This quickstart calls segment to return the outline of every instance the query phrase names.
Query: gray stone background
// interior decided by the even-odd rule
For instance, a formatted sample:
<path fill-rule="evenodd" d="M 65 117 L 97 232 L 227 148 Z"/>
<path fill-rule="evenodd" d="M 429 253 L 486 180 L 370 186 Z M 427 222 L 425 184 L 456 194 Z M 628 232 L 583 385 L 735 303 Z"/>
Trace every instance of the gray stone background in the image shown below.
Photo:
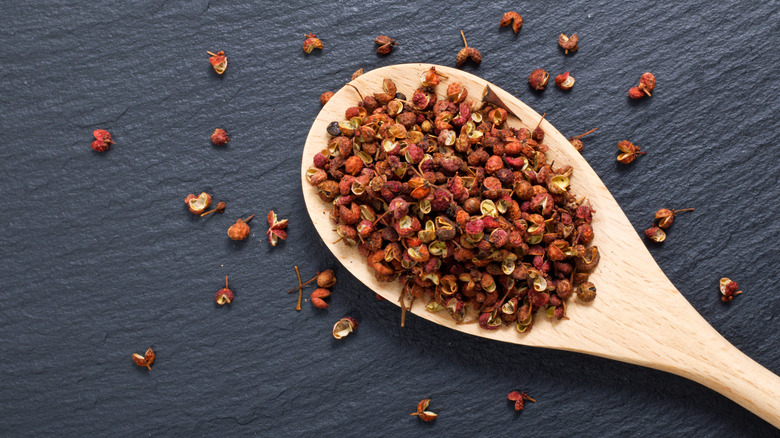
<path fill-rule="evenodd" d="M 483 51 L 483 64 L 465 68 L 516 94 L 569 136 L 598 126 L 598 132 L 586 138 L 584 154 L 641 233 L 658 207 L 696 207 L 696 212 L 678 217 L 666 243 L 650 250 L 667 275 L 704 318 L 737 347 L 774 372 L 780 372 L 778 269 L 778 61 L 780 10 L 777 1 L 734 1 L 408 2 L 98 1 L 5 1 L 0 16 L 0 119 L 3 132 L 0 190 L 6 201 L 0 214 L 0 371 L 0 433 L 5 436 L 591 436 L 778 437 L 778 430 L 712 390 L 670 374 L 583 355 L 492 342 L 453 332 L 411 316 L 402 330 L 396 305 L 380 301 L 336 262 L 317 236 L 304 208 L 299 180 L 300 152 L 323 91 L 340 88 L 355 70 L 411 61 L 453 65 L 463 28 L 471 45 Z M 328 311 L 317 311 L 307 302 L 295 313 L 293 264 L 307 277 L 328 266 L 336 269 L 339 279 Z M 537 95 L 526 86 L 528 73 L 541 66 L 555 74 L 570 70 L 578 82 L 569 94 L 552 87 Z M 200 219 L 187 213 L 182 198 L 205 190 L 228 203 L 227 213 Z M 269 209 L 290 220 L 289 239 L 272 250 L 264 239 L 263 218 Z M 625 94 L 644 71 L 654 71 L 659 83 L 652 98 L 632 103 Z M 225 234 L 237 216 L 260 215 L 247 242 L 233 243 Z M 617 141 L 629 139 L 649 152 L 630 167 L 615 163 Z M 346 314 L 362 321 L 357 333 L 338 343 L 330 335 L 331 325 Z M 727 306 L 719 301 L 718 280 L 723 275 L 738 281 L 744 293 Z M 110 129 L 117 143 L 105 154 L 94 153 L 89 146 L 95 128 Z M 440 413 L 438 421 L 427 425 L 408 415 L 425 396 Z M 516 414 L 504 397 L 511 389 L 524 389 L 539 401 Z M 227 273 L 237 297 L 230 307 L 218 308 L 212 299 Z M 513 8 L 526 20 L 519 36 L 497 26 L 502 13 Z M 214 75 L 204 51 L 226 50 L 230 63 L 224 78 Z M 555 44 L 559 32 L 580 34 L 580 52 L 565 57 Z M 151 372 L 135 367 L 129 356 L 152 345 L 158 356 Z M 372 39 L 383 32 L 402 43 L 388 57 L 377 56 Z M 300 50 L 304 32 L 320 35 L 326 49 L 307 56 Z M 214 148 L 207 138 L 216 126 L 228 129 L 233 138 L 227 148 Z"/>

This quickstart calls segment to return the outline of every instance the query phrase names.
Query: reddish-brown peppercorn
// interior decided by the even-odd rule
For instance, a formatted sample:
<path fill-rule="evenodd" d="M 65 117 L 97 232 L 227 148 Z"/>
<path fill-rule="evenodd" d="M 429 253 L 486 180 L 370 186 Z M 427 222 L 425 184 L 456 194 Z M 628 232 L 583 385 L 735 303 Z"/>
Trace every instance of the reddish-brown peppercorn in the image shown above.
<path fill-rule="evenodd" d="M 320 97 L 320 101 L 321 105 L 324 105 L 333 97 L 334 93 L 330 91 L 325 91 L 327 92 L 322 93 Z"/>
<path fill-rule="evenodd" d="M 628 94 L 631 99 L 641 99 L 646 95 L 637 87 L 631 87 L 629 90 Z"/>
<path fill-rule="evenodd" d="M 365 71 L 364 68 L 361 68 L 352 73 L 351 80 L 354 80 L 360 76 L 363 75 L 364 71 Z"/>
<path fill-rule="evenodd" d="M 337 280 L 335 276 L 334 271 L 330 269 L 328 269 L 318 274 L 316 278 L 317 284 L 320 288 L 328 288 L 332 287 L 336 284 Z"/>
<path fill-rule="evenodd" d="M 235 240 L 243 240 L 247 238 L 250 234 L 251 230 L 248 223 L 254 216 L 254 214 L 246 219 L 237 219 L 235 223 L 228 229 L 228 235 L 230 239 Z"/>
<path fill-rule="evenodd" d="M 577 293 L 577 297 L 581 300 L 585 302 L 589 302 L 594 300 L 596 296 L 596 289 L 595 285 L 591 282 L 583 282 L 578 288 Z"/>
<path fill-rule="evenodd" d="M 228 287 L 228 276 L 226 276 L 225 281 L 225 287 L 217 291 L 215 298 L 216 303 L 220 305 L 230 304 L 234 300 L 234 295 L 232 291 Z"/>
<path fill-rule="evenodd" d="M 640 78 L 640 83 L 637 88 L 649 96 L 651 96 L 651 92 L 654 88 L 656 84 L 656 80 L 654 75 L 649 72 L 645 72 Z"/>
<path fill-rule="evenodd" d="M 666 233 L 660 228 L 656 226 L 654 226 L 645 230 L 644 233 L 647 238 L 657 243 L 664 242 L 666 237 Z"/>
<path fill-rule="evenodd" d="M 517 411 L 522 411 L 524 408 L 524 401 L 527 400 L 534 402 L 537 401 L 524 392 L 512 391 L 507 397 L 508 400 L 515 402 L 514 409 Z"/>
<path fill-rule="evenodd" d="M 376 52 L 382 55 L 386 55 L 390 53 L 395 45 L 397 45 L 396 40 L 389 37 L 385 35 L 380 35 L 375 38 L 374 42 L 380 46 L 376 48 Z"/>
<path fill-rule="evenodd" d="M 303 51 L 308 54 L 312 52 L 314 49 L 318 49 L 323 50 L 323 44 L 321 40 L 313 33 L 309 33 L 305 35 L 305 39 L 303 43 Z"/>
<path fill-rule="evenodd" d="M 288 224 L 288 219 L 278 220 L 277 216 L 272 209 L 267 215 L 267 219 L 269 226 L 267 233 L 269 242 L 272 246 L 276 246 L 279 239 L 285 240 L 287 236 L 286 228 Z"/>
<path fill-rule="evenodd" d="M 663 208 L 655 212 L 654 218 L 657 222 L 659 227 L 665 229 L 670 227 L 674 221 L 677 213 L 690 211 L 694 211 L 693 208 L 674 210 Z"/>
<path fill-rule="evenodd" d="M 481 64 L 482 57 L 481 53 L 476 49 L 472 47 L 468 47 L 463 31 L 461 29 L 461 33 L 463 40 L 464 44 L 464 48 L 459 51 L 456 60 L 457 66 L 461 66 L 469 59 L 473 62 L 477 64 Z"/>
<path fill-rule="evenodd" d="M 216 53 L 217 54 L 208 51 L 206 53 L 210 55 L 209 62 L 212 66 L 214 70 L 217 74 L 222 75 L 226 71 L 227 65 L 227 59 L 223 50 Z"/>
<path fill-rule="evenodd" d="M 426 410 L 430 403 L 431 399 L 422 399 L 418 404 L 416 412 L 410 414 L 410 416 L 418 416 L 418 418 L 426 422 L 431 422 L 437 418 L 437 414 L 431 411 Z"/>
<path fill-rule="evenodd" d="M 135 364 L 141 367 L 146 367 L 151 372 L 151 365 L 154 361 L 156 356 L 152 348 L 148 348 L 143 356 L 137 353 L 132 354 L 132 358 Z"/>
<path fill-rule="evenodd" d="M 585 136 L 597 130 L 599 128 L 594 128 L 582 134 L 569 138 L 570 143 L 571 143 L 578 152 L 581 152 L 583 147 L 583 143 L 580 139 Z"/>
<path fill-rule="evenodd" d="M 499 24 L 501 28 L 511 24 L 513 32 L 517 34 L 521 28 L 523 24 L 523 20 L 520 14 L 514 11 L 507 11 L 502 17 Z"/>
<path fill-rule="evenodd" d="M 210 195 L 203 191 L 200 195 L 196 196 L 194 194 L 190 194 L 185 198 L 185 202 L 188 206 L 191 213 L 196 214 L 201 214 L 211 205 L 212 199 Z"/>
<path fill-rule="evenodd" d="M 722 293 L 721 300 L 724 302 L 729 302 L 733 300 L 734 296 L 743 293 L 739 289 L 738 283 L 728 278 L 724 277 L 721 278 L 719 283 L 720 289 L 721 295 Z"/>
<path fill-rule="evenodd" d="M 570 52 L 576 52 L 578 49 L 578 38 L 577 34 L 570 35 L 570 37 L 562 33 L 561 33 L 558 39 L 558 43 L 561 48 L 564 49 L 566 55 Z"/>
<path fill-rule="evenodd" d="M 546 70 L 542 69 L 534 69 L 528 79 L 530 87 L 538 91 L 544 90 L 548 82 L 549 78 L 549 74 Z"/>
<path fill-rule="evenodd" d="M 330 306 L 323 300 L 331 295 L 330 289 L 322 288 L 316 288 L 312 293 L 310 298 L 312 303 L 316 308 L 321 309 L 326 309 Z"/>
<path fill-rule="evenodd" d="M 641 151 L 640 147 L 634 145 L 627 140 L 623 140 L 618 143 L 618 148 L 621 153 L 617 157 L 617 161 L 623 164 L 628 164 L 632 162 L 636 159 L 638 155 L 646 154 L 646 151 Z"/>
<path fill-rule="evenodd" d="M 210 138 L 213 144 L 217 146 L 222 146 L 228 143 L 231 140 L 225 130 L 218 128 L 211 134 Z"/>
<path fill-rule="evenodd" d="M 568 73 L 570 72 L 566 72 L 555 77 L 555 83 L 560 89 L 565 90 L 570 90 L 573 86 L 575 82 L 575 78 Z"/>
<path fill-rule="evenodd" d="M 96 139 L 91 144 L 92 149 L 98 152 L 103 152 L 109 149 L 110 145 L 115 143 L 112 139 L 111 134 L 107 131 L 102 129 L 98 129 L 93 131 L 93 135 Z"/>
<path fill-rule="evenodd" d="M 337 322 L 334 326 L 332 331 L 332 335 L 337 339 L 341 339 L 345 337 L 358 328 L 358 322 L 354 318 L 348 317 L 344 317 Z"/>

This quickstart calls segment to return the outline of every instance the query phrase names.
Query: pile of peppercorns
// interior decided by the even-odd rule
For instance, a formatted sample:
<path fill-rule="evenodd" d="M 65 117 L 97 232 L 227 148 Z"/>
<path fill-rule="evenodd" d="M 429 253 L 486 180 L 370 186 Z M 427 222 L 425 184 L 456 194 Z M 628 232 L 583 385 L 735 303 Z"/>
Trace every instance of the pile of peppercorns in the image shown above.
<path fill-rule="evenodd" d="M 343 242 L 356 246 L 380 281 L 400 281 L 403 285 L 401 307 L 407 311 L 415 299 L 425 297 L 429 312 L 447 310 L 456 321 L 463 321 L 469 308 L 476 312 L 480 327 L 493 330 L 505 324 L 513 324 L 523 333 L 531 327 L 537 310 L 544 309 L 550 318 L 564 319 L 567 299 L 576 291 L 583 302 L 595 299 L 595 288 L 587 278 L 600 259 L 597 246 L 585 247 L 593 240 L 592 209 L 569 192 L 570 166 L 553 167 L 546 161 L 543 129 L 516 129 L 505 126 L 508 115 L 504 108 L 469 100 L 467 90 L 457 82 L 448 83 L 445 99 L 439 100 L 434 87 L 443 81 L 433 68 L 421 75 L 421 85 L 409 100 L 399 93 L 392 79 L 384 79 L 382 91 L 367 96 L 345 112 L 345 119 L 328 126 L 330 138 L 327 148 L 314 156 L 314 165 L 305 174 L 323 201 L 332 203 L 332 217 Z"/>

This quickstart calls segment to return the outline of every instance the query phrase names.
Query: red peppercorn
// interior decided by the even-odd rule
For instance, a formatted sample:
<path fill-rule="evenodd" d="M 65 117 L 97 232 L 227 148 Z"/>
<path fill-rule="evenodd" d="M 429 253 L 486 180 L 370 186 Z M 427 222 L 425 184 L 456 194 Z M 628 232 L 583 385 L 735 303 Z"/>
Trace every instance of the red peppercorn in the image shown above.
<path fill-rule="evenodd" d="M 228 287 L 228 276 L 226 276 L 225 281 L 225 288 L 218 290 L 215 296 L 215 300 L 217 304 L 221 305 L 230 304 L 234 298 L 234 294 Z"/>
<path fill-rule="evenodd" d="M 107 131 L 102 129 L 98 129 L 93 131 L 93 135 L 96 140 L 91 143 L 91 148 L 98 152 L 103 152 L 109 149 L 110 145 L 115 143 L 112 139 L 111 134 Z"/>
<path fill-rule="evenodd" d="M 565 73 L 558 75 L 555 80 L 556 85 L 563 90 L 570 90 L 573 86 L 575 82 L 575 78 L 568 73 L 570 72 L 565 72 Z"/>
<path fill-rule="evenodd" d="M 218 128 L 212 133 L 210 138 L 213 144 L 217 146 L 222 146 L 228 143 L 231 140 L 225 130 Z"/>
<path fill-rule="evenodd" d="M 227 67 L 227 59 L 224 53 L 224 51 L 220 51 L 215 54 L 211 52 L 207 51 L 206 53 L 210 55 L 209 62 L 212 66 L 214 70 L 217 74 L 222 75 L 225 71 Z"/>
<path fill-rule="evenodd" d="M 511 24 L 513 32 L 517 34 L 521 28 L 523 24 L 523 20 L 520 14 L 514 11 L 507 11 L 502 17 L 499 24 L 501 28 Z"/>
<path fill-rule="evenodd" d="M 308 54 L 312 52 L 314 49 L 318 49 L 323 50 L 323 43 L 314 33 L 310 33 L 305 35 L 306 39 L 303 43 L 303 51 Z"/>
<path fill-rule="evenodd" d="M 549 74 L 546 70 L 542 69 L 534 69 L 528 79 L 530 87 L 538 91 L 544 90 L 548 82 L 549 78 Z"/>

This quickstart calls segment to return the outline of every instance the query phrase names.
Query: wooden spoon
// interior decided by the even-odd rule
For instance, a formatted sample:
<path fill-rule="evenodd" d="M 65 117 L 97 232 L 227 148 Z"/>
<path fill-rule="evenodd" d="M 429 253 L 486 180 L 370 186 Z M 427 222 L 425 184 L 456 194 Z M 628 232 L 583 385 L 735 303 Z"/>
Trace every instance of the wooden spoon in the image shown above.
<path fill-rule="evenodd" d="M 616 201 L 588 163 L 546 119 L 541 125 L 546 134 L 544 142 L 549 146 L 548 162 L 552 160 L 558 165 L 571 165 L 574 169 L 571 192 L 588 198 L 596 212 L 592 224 L 595 230 L 594 244 L 599 247 L 602 259 L 590 278 L 598 290 L 598 299 L 588 304 L 572 298 L 567 310 L 568 320 L 551 322 L 540 313 L 531 331 L 521 334 L 512 326 L 490 331 L 482 329 L 476 324 L 456 324 L 446 312 L 430 313 L 419 301 L 410 311 L 420 317 L 461 332 L 505 342 L 585 353 L 670 372 L 698 382 L 726 396 L 775 426 L 780 428 L 780 378 L 748 357 L 728 342 L 700 316 L 662 272 Z M 312 165 L 313 156 L 327 147 L 329 137 L 325 129 L 330 122 L 344 119 L 345 110 L 359 101 L 358 88 L 364 96 L 381 91 L 383 78 L 392 78 L 400 92 L 411 98 L 414 90 L 420 87 L 420 75 L 433 66 L 429 64 L 402 64 L 375 69 L 357 78 L 337 92 L 323 108 L 313 124 L 304 147 L 301 172 L 304 198 L 313 223 L 329 249 L 352 274 L 370 288 L 391 302 L 399 303 L 401 284 L 378 282 L 357 249 L 340 242 L 329 217 L 330 205 L 322 202 L 306 178 L 306 172 Z M 510 126 L 534 129 L 542 116 L 507 92 L 474 75 L 452 68 L 436 65 L 436 71 L 448 76 L 435 88 L 441 100 L 449 83 L 459 81 L 468 91 L 469 99 L 479 100 L 489 84 L 493 99 L 500 99 L 508 110 L 521 120 L 510 117 Z"/>

